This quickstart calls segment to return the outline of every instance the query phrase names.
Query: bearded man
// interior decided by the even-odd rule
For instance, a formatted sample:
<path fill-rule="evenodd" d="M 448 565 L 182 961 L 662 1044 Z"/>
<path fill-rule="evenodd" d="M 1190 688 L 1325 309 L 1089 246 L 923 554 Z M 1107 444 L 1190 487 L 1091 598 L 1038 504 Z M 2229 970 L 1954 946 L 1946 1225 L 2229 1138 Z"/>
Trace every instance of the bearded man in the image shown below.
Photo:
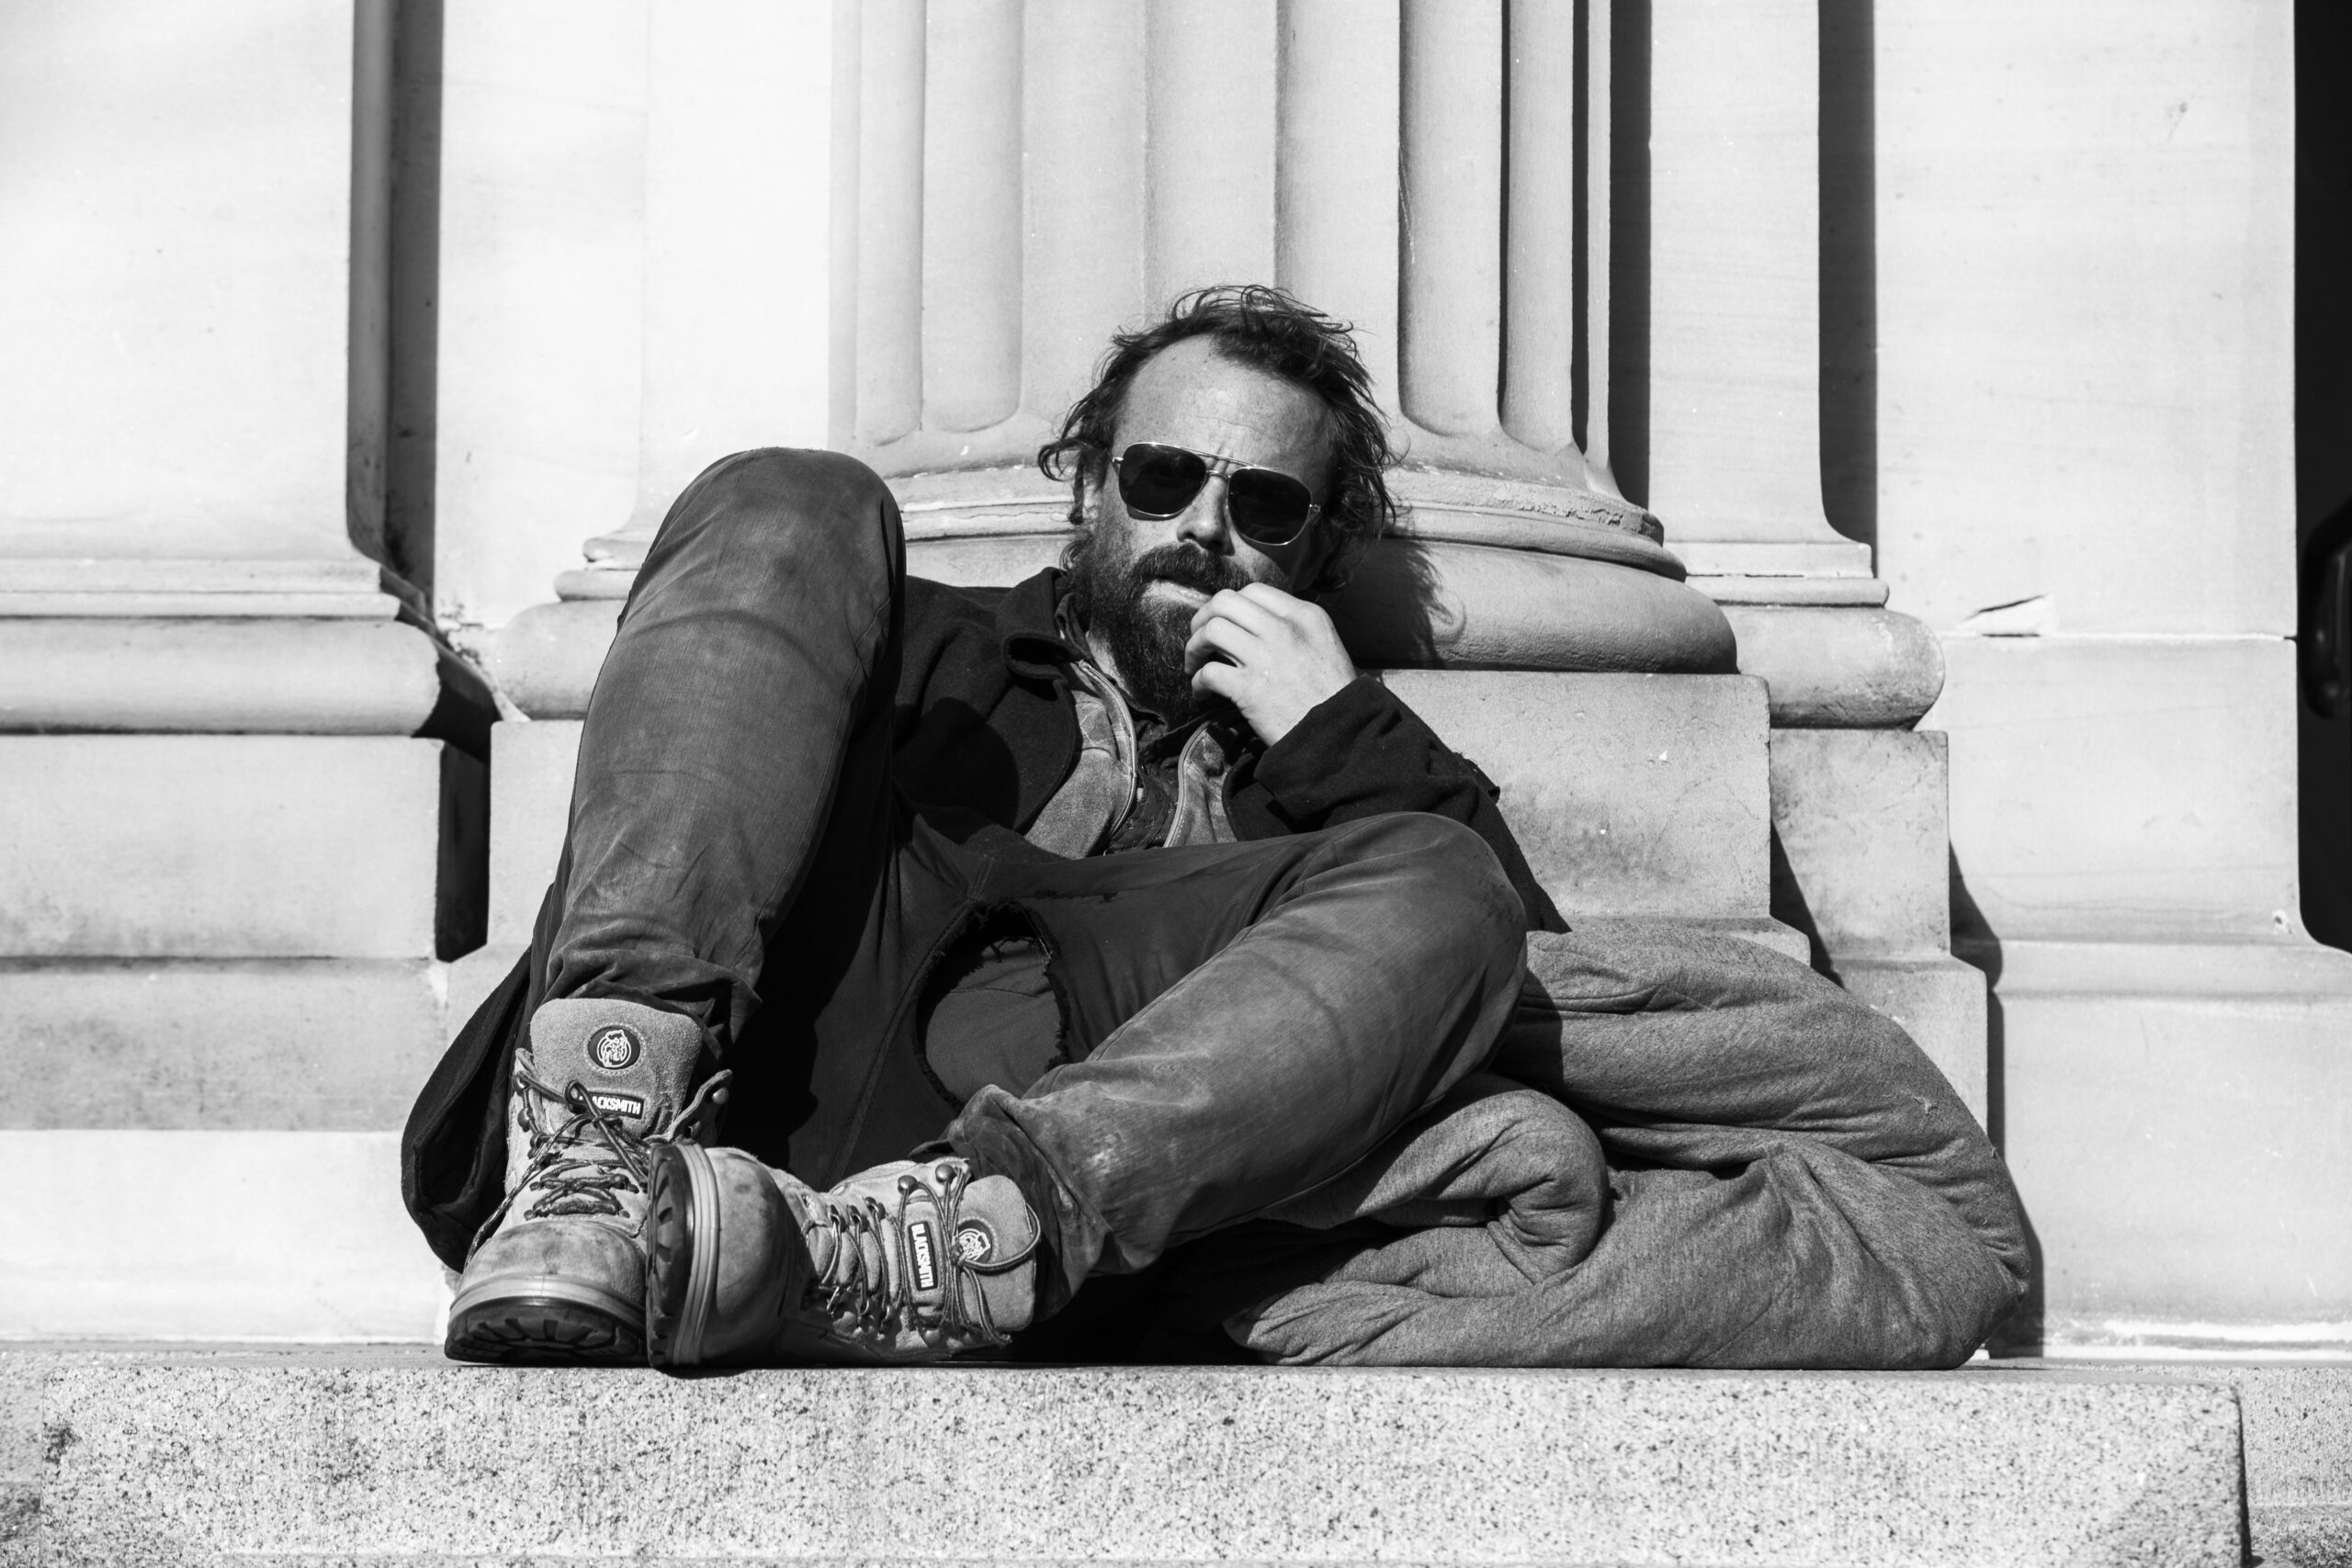
<path fill-rule="evenodd" d="M 1145 331 L 1121 335 L 1040 464 L 1073 485 L 1076 539 L 1063 565 L 1006 590 L 960 589 L 908 578 L 894 499 L 863 465 L 827 452 L 747 452 L 715 464 L 673 506 L 633 587 L 584 719 L 567 840 L 527 956 L 463 1032 L 421 1097 L 403 1145 L 409 1208 L 458 1280 L 447 1353 L 485 1361 L 922 1360 L 1001 1347 L 1060 1312 L 1091 1279 L 1144 1271 L 1181 1245 L 1254 1220 L 1329 1185 L 1487 1063 L 1520 996 L 1529 931 L 1566 930 L 1505 825 L 1492 785 L 1380 682 L 1359 675 L 1317 597 L 1389 519 L 1386 434 L 1347 329 L 1273 289 L 1202 290 Z M 1840 1031 L 1945 1089 L 1906 1040 L 1802 967 L 1755 951 L 1701 962 L 1671 940 L 1657 953 L 1577 962 L 1599 1024 L 1660 1009 L 1704 1046 Z M 1622 978 L 1629 964 L 1681 964 L 1674 989 Z M 1642 1335 L 1649 1308 L 1619 1291 L 1609 1320 Z M 1785 1245 L 1782 1215 L 1752 1227 L 1757 1249 Z M 1794 1010 L 1722 1021 L 1713 1010 L 1764 1003 Z M 1588 1188 L 1597 1215 L 1610 1179 L 1593 1152 Z M 1562 1353 L 1639 1356 L 1637 1338 Z"/>
<path fill-rule="evenodd" d="M 1268 288 L 1197 292 L 1148 331 L 1124 335 L 1041 462 L 1073 481 L 1078 537 L 1065 565 L 1005 591 L 958 589 L 906 578 L 896 503 L 868 469 L 826 452 L 748 452 L 715 464 L 673 506 L 637 580 L 585 716 L 566 843 L 528 957 L 442 1065 L 410 1125 L 410 1204 L 446 1256 L 472 1239 L 448 1325 L 448 1353 L 469 1359 L 925 1359 L 1001 1342 L 1057 1309 L 1093 1273 L 1142 1269 L 1177 1242 L 1250 1218 L 1329 1179 L 1483 1061 L 1516 992 L 1527 924 L 1556 922 L 1481 778 L 1377 682 L 1359 677 L 1315 593 L 1387 519 L 1387 440 L 1345 329 Z M 708 1146 L 724 1100 L 731 1147 Z"/>

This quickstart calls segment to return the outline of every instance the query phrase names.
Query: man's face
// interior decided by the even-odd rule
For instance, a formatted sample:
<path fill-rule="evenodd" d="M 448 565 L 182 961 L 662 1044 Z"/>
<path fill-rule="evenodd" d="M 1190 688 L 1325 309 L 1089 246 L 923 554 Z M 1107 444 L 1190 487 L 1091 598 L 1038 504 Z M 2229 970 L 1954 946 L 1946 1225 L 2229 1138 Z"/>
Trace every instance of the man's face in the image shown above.
<path fill-rule="evenodd" d="M 1331 552 L 1320 517 L 1292 545 L 1267 550 L 1235 533 L 1227 515 L 1227 479 L 1215 472 L 1184 512 L 1167 519 L 1136 518 L 1124 505 L 1114 472 L 1107 471 L 1100 486 L 1089 486 L 1082 501 L 1093 539 L 1074 568 L 1089 632 L 1104 644 L 1131 694 L 1172 722 L 1188 716 L 1193 705 L 1182 659 L 1193 614 L 1214 592 L 1257 582 L 1293 592 L 1314 581 Z M 1223 357 L 1205 338 L 1192 338 L 1165 348 L 1136 372 L 1111 444 L 1112 460 L 1132 442 L 1155 442 L 1291 475 L 1306 482 L 1317 504 L 1327 503 L 1334 448 L 1326 411 L 1313 392 Z"/>

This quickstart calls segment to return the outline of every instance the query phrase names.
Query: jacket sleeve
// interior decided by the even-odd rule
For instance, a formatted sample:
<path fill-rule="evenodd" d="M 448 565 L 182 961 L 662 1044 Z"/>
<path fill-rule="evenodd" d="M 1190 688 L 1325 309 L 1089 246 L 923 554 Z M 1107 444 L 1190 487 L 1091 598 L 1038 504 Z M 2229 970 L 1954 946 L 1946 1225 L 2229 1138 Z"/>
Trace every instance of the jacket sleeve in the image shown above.
<path fill-rule="evenodd" d="M 1415 811 L 1445 817 L 1473 829 L 1487 841 L 1523 901 L 1530 929 L 1564 932 L 1568 927 L 1534 877 L 1499 807 L 1499 789 L 1472 762 L 1450 749 L 1403 701 L 1376 681 L 1361 676 L 1318 705 L 1234 778 L 1227 806 L 1238 831 L 1246 839 L 1309 831 L 1386 812 Z"/>

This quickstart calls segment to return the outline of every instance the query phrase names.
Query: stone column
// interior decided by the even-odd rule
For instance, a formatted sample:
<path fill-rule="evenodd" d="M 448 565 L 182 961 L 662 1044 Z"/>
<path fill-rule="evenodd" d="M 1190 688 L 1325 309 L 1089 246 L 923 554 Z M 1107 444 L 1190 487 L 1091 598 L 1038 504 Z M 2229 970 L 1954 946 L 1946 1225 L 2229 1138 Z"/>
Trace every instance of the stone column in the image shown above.
<path fill-rule="evenodd" d="M 439 1290 L 432 1260 L 395 1229 L 396 1127 L 442 1043 L 442 964 L 480 918 L 465 825 L 480 829 L 481 764 L 416 733 L 439 694 L 433 643 L 405 624 L 350 536 L 380 536 L 389 8 L 27 0 L 0 19 L 0 98 L 10 109 L 0 306 L 0 1063 L 14 1089 L 0 1117 L 0 1171 L 15 1190 L 62 1168 L 93 1174 L 10 1222 L 0 1333 L 211 1337 L 424 1335 Z"/>
<path fill-rule="evenodd" d="M 1984 1113 L 1986 1023 L 1983 976 L 1950 954 L 1943 738 L 1910 732 L 1941 691 L 1944 663 L 1936 638 L 1919 619 L 1889 609 L 1867 546 L 1837 534 L 1824 515 L 1821 477 L 1819 0 L 1662 0 L 1647 9 L 1647 234 L 1637 284 L 1646 299 L 1646 361 L 1620 370 L 1645 417 L 1646 504 L 1666 521 L 1694 584 L 1724 605 L 1738 639 L 1738 668 L 1768 681 L 1774 728 L 1775 914 L 1811 935 L 1816 963 L 1906 1025 Z"/>
<path fill-rule="evenodd" d="M 1758 21 L 1662 16 L 1653 28 L 1657 229 L 1639 320 L 1614 305 L 1616 236 L 1644 215 L 1616 186 L 1620 24 L 1610 5 L 1505 6 L 1501 0 L 878 0 L 833 12 L 829 132 L 799 126 L 800 146 L 831 145 L 830 444 L 870 462 L 900 496 L 915 570 L 954 582 L 1009 583 L 1056 559 L 1068 540 L 1069 495 L 1032 462 L 1115 330 L 1148 320 L 1179 289 L 1218 281 L 1273 281 L 1355 324 L 1406 461 L 1392 481 L 1409 510 L 1398 536 L 1367 553 L 1334 610 L 1361 662 L 1397 668 L 1752 672 L 1768 679 L 1775 722 L 1885 729 L 1912 722 L 1935 696 L 1934 641 L 1905 617 L 1887 615 L 1864 552 L 1822 521 L 1817 472 L 1812 10 L 1776 4 Z M 517 702 L 542 719 L 581 713 L 614 615 L 661 510 L 695 466 L 667 460 L 658 430 L 692 427 L 702 459 L 762 438 L 741 422 L 763 393 L 714 368 L 695 420 L 672 419 L 659 356 L 732 353 L 660 321 L 654 302 L 676 287 L 710 312 L 760 287 L 739 259 L 776 245 L 747 228 L 717 269 L 715 231 L 669 260 L 659 155 L 649 163 L 645 416 L 636 513 L 558 583 L 563 602 L 520 615 L 498 638 L 498 670 Z M 647 100 L 651 144 L 674 136 L 681 164 L 744 189 L 763 182 L 786 131 L 773 102 L 716 107 L 704 81 L 680 76 L 697 106 L 665 118 L 659 39 Z M 1648 336 L 1648 471 L 1659 512 L 1625 501 L 1608 466 L 1619 388 L 1611 338 Z M 1795 54 L 1793 108 L 1746 76 L 1746 50 Z M 1735 264 L 1721 223 L 1746 224 L 1771 244 L 1754 277 Z M 1981 1078 L 1981 1021 L 1954 1024 L 1956 1076 Z M 1759 316 L 1719 355 L 1701 340 L 1722 314 Z M 1707 567 L 1697 592 L 1664 538 L 1691 536 Z M 772 58 L 756 20 L 731 34 L 743 58 Z M 1928 932 L 1938 985 L 1970 978 Z M 501 896 L 502 931 L 518 942 L 528 909 Z M 550 852 L 557 826 L 539 812 L 534 856 Z M 1739 431 L 1736 461 L 1710 456 L 1724 430 Z M 1814 919 L 1826 936 L 1843 931 L 1826 904 Z"/>

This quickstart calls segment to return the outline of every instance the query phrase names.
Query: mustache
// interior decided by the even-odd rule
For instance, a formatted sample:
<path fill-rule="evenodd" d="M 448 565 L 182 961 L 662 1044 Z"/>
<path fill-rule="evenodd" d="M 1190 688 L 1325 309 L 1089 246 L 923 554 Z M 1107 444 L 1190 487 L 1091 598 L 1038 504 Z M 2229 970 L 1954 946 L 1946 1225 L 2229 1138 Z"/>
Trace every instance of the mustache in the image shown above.
<path fill-rule="evenodd" d="M 1159 545 L 1139 554 L 1130 564 L 1125 576 L 1136 591 L 1151 581 L 1164 581 L 1208 594 L 1228 590 L 1239 591 L 1251 581 L 1237 562 L 1213 555 L 1193 543 Z"/>

